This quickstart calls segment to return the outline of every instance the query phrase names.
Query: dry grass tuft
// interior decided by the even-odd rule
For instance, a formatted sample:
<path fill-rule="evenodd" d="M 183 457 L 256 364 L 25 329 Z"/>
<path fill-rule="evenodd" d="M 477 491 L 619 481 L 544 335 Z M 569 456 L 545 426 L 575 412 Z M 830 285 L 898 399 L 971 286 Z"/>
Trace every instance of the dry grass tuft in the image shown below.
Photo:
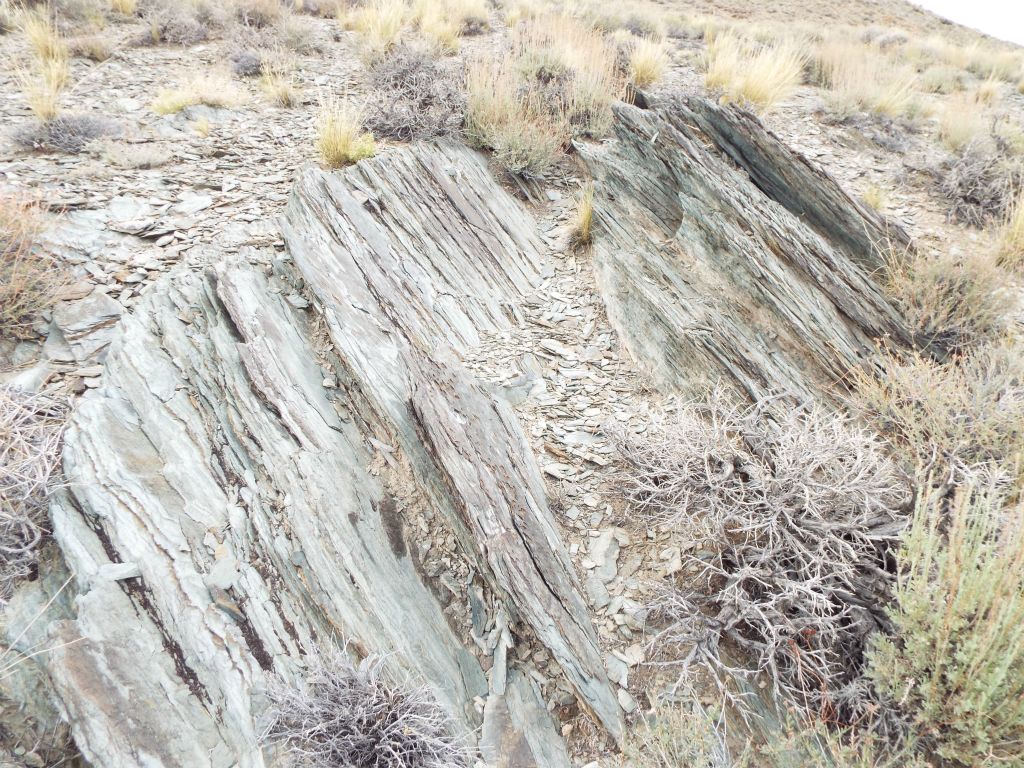
<path fill-rule="evenodd" d="M 973 92 L 973 100 L 978 104 L 989 106 L 998 102 L 1002 94 L 1002 84 L 996 77 L 990 76 L 989 78 L 978 85 Z"/>
<path fill-rule="evenodd" d="M 219 108 L 233 108 L 243 105 L 248 99 L 248 94 L 242 89 L 225 73 L 213 72 L 188 81 L 181 87 L 174 89 L 167 89 L 160 91 L 151 106 L 154 111 L 162 115 L 175 114 L 190 106 L 203 105 Z"/>
<path fill-rule="evenodd" d="M 593 208 L 594 198 L 594 187 L 592 182 L 585 185 L 578 198 L 576 211 L 570 235 L 570 242 L 577 247 L 583 247 L 589 245 L 592 240 Z"/>
<path fill-rule="evenodd" d="M 952 765 L 977 766 L 993 764 L 1020 765 L 1024 758 L 1024 568 L 1024 504 L 1010 505 L 999 489 L 969 485 L 958 490 L 950 501 L 943 490 L 921 489 L 912 524 L 905 533 L 898 559 L 900 570 L 891 617 L 896 629 L 895 637 L 877 640 L 871 654 L 872 677 L 890 704 L 910 718 L 911 726 L 937 755 Z"/>
<path fill-rule="evenodd" d="M 913 97 L 916 80 L 912 67 L 898 66 L 883 52 L 876 47 L 864 45 L 851 40 L 830 38 L 820 44 L 815 55 L 812 69 L 817 83 L 828 90 L 833 110 L 844 117 L 860 110 L 893 117 L 910 112 L 917 106 Z"/>
<path fill-rule="evenodd" d="M 52 304 L 64 280 L 52 256 L 37 248 L 36 240 L 43 227 L 42 209 L 36 202 L 26 196 L 3 191 L 0 195 L 0 336 L 19 336 L 29 331 L 34 317 Z"/>
<path fill-rule="evenodd" d="M 633 84 L 639 88 L 646 88 L 661 80 L 669 66 L 669 59 L 663 42 L 649 38 L 645 38 L 636 41 L 632 46 L 629 57 L 630 78 Z"/>
<path fill-rule="evenodd" d="M 724 637 L 748 651 L 781 697 L 803 709 L 849 717 L 862 712 L 867 693 L 858 685 L 864 637 L 879 625 L 879 601 L 887 585 L 882 553 L 902 515 L 898 510 L 909 500 L 909 485 L 875 437 L 844 416 L 814 406 L 796 407 L 778 400 L 740 408 L 719 391 L 707 403 L 691 404 L 670 415 L 656 417 L 641 434 L 620 434 L 618 442 L 626 467 L 621 474 L 624 493 L 638 519 L 650 527 L 668 529 L 684 543 L 683 581 L 664 584 L 650 607 L 652 625 L 661 627 L 650 643 L 657 659 L 685 668 L 698 659 L 708 664 L 725 696 L 732 696 L 727 679 L 748 672 L 729 668 L 718 650 Z"/>
<path fill-rule="evenodd" d="M 792 95 L 801 83 L 806 62 L 806 55 L 792 43 L 784 42 L 769 46 L 755 46 L 730 33 L 714 35 L 707 47 L 705 83 L 706 87 L 713 90 L 720 89 L 727 99 L 748 103 L 762 113 L 769 111 L 774 105 Z"/>
<path fill-rule="evenodd" d="M 1022 74 L 1022 59 L 1019 51 L 1003 48 L 997 48 L 979 43 L 966 51 L 966 68 L 980 78 L 994 78 L 1011 83 L 1016 83 Z"/>
<path fill-rule="evenodd" d="M 889 250 L 884 286 L 888 294 L 900 304 L 915 335 L 915 342 L 918 347 L 940 357 L 997 337 L 1006 329 L 1007 319 L 1015 301 L 1011 292 L 1006 289 L 1006 275 L 997 265 L 995 256 L 981 252 L 963 256 L 948 254 L 932 256 L 917 252 L 899 252 Z"/>
<path fill-rule="evenodd" d="M 260 59 L 260 86 L 264 93 L 271 102 L 281 107 L 293 107 L 301 102 L 301 96 L 294 79 L 295 60 L 294 56 L 284 49 L 279 49 L 269 53 Z"/>
<path fill-rule="evenodd" d="M 59 470 L 60 448 L 67 407 L 65 403 L 43 394 L 28 394 L 9 387 L 0 387 L 0 608 L 9 600 L 17 582 L 29 576 L 36 559 L 36 550 L 42 538 L 46 521 L 46 500 Z"/>
<path fill-rule="evenodd" d="M 271 706 L 263 737 L 265 741 L 280 744 L 306 768 L 337 768 L 341 766 L 422 766 L 426 768 L 461 768 L 469 763 L 469 749 L 454 733 L 457 727 L 426 686 L 417 685 L 407 676 L 398 676 L 386 666 L 386 657 L 371 655 L 356 665 L 344 650 L 332 649 L 318 652 L 307 658 L 308 669 L 304 687 L 297 688 L 275 680 L 268 690 Z"/>
<path fill-rule="evenodd" d="M 876 211 L 881 211 L 887 205 L 888 196 L 884 188 L 874 184 L 870 184 L 865 190 L 863 197 L 864 202 Z"/>
<path fill-rule="evenodd" d="M 410 9 L 404 0 L 373 0 L 367 4 L 350 10 L 344 20 L 345 25 L 360 34 L 364 53 L 367 59 L 371 61 L 384 55 L 400 40 L 402 32 L 410 13 Z"/>
<path fill-rule="evenodd" d="M 66 61 L 68 57 L 68 49 L 46 5 L 39 5 L 32 9 L 27 9 L 22 12 L 19 28 L 25 36 L 32 47 L 35 58 L 40 61 Z"/>
<path fill-rule="evenodd" d="M 258 29 L 268 28 L 278 23 L 286 13 L 286 9 L 280 0 L 230 0 L 236 18 L 244 25 Z"/>
<path fill-rule="evenodd" d="M 72 53 L 76 56 L 88 59 L 98 63 L 108 60 L 113 54 L 113 47 L 109 40 L 100 35 L 91 35 L 84 37 L 78 38 L 72 41 L 71 46 Z"/>
<path fill-rule="evenodd" d="M 32 64 L 15 71 L 23 97 L 34 115 L 42 122 L 51 121 L 60 114 L 62 94 L 69 80 L 69 67 L 66 59 L 35 60 Z"/>
<path fill-rule="evenodd" d="M 365 115 L 363 109 L 350 100 L 327 97 L 321 101 L 317 119 L 317 133 L 316 148 L 325 164 L 332 168 L 340 168 L 373 156 L 377 150 L 373 135 L 363 130 Z"/>

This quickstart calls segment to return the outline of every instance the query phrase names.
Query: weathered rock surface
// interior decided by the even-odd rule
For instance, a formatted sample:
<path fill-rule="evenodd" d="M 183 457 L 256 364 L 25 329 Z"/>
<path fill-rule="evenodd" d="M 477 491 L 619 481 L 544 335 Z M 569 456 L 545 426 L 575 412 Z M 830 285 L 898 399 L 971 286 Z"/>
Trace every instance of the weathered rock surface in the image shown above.
<path fill-rule="evenodd" d="M 183 273 L 161 283 L 124 321 L 108 356 L 103 385 L 82 399 L 68 432 L 64 461 L 70 487 L 53 506 L 54 534 L 75 577 L 73 618 L 53 619 L 46 629 L 51 642 L 65 645 L 41 658 L 81 750 L 93 764 L 107 766 L 257 766 L 275 763 L 259 746 L 260 689 L 271 672 L 300 681 L 303 652 L 316 643 L 344 637 L 362 652 L 383 651 L 433 686 L 440 700 L 468 732 L 481 724 L 496 742 L 516 745 L 514 765 L 566 765 L 565 749 L 524 662 L 513 668 L 509 648 L 520 643 L 544 645 L 585 707 L 616 737 L 622 734 L 620 713 L 575 576 L 547 507 L 541 477 L 511 409 L 463 372 L 453 353 L 480 332 L 508 325 L 516 298 L 533 285 L 541 262 L 530 218 L 492 179 L 481 160 L 465 149 L 425 146 L 390 153 L 341 174 L 310 171 L 297 184 L 284 229 L 296 270 L 280 260 L 268 271 L 235 259 L 203 274 Z M 474 708 L 474 697 L 487 700 L 483 714 Z"/>
<path fill-rule="evenodd" d="M 756 397 L 780 390 L 807 397 L 836 385 L 851 367 L 870 361 L 874 339 L 886 337 L 903 342 L 908 331 L 869 274 L 878 257 L 867 249 L 881 224 L 840 189 L 832 179 L 794 155 L 750 117 L 694 99 L 643 109 L 627 105 L 616 105 L 616 143 L 580 149 L 596 180 L 594 268 L 610 317 L 630 351 L 667 388 L 689 390 L 721 379 Z M 718 145 L 742 163 L 739 170 L 717 151 Z M 825 224 L 830 211 L 835 223 Z"/>

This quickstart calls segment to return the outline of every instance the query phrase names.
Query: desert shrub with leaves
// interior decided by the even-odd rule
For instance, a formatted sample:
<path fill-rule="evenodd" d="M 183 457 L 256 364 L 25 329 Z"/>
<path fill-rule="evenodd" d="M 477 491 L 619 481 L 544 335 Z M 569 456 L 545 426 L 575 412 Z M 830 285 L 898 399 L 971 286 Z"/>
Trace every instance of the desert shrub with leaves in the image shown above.
<path fill-rule="evenodd" d="M 368 110 L 366 125 L 375 135 L 403 141 L 421 140 L 459 133 L 461 129 L 465 108 L 465 99 L 462 89 L 462 72 L 454 62 L 440 61 L 427 49 L 400 42 L 370 67 L 370 79 L 374 95 Z"/>
<path fill-rule="evenodd" d="M 890 616 L 896 630 L 894 636 L 877 638 L 870 654 L 871 677 L 892 706 L 909 719 L 911 727 L 948 766 L 1024 765 L 1024 516 L 1024 505 L 1011 506 L 997 485 L 967 485 L 950 497 L 927 487 L 920 491 L 913 520 L 904 535 L 898 558 L 899 574 Z"/>
<path fill-rule="evenodd" d="M 43 536 L 46 519 L 46 501 L 59 468 L 59 452 L 67 403 L 45 394 L 30 394 L 8 387 L 0 387 L 0 608 L 8 601 L 17 581 L 28 576 L 35 561 L 37 548 Z"/>
<path fill-rule="evenodd" d="M 293 687 L 278 679 L 268 689 L 271 705 L 264 733 L 265 740 L 282 746 L 298 765 L 308 768 L 463 768 L 470 762 L 467 747 L 455 734 L 456 726 L 427 687 L 415 684 L 407 677 L 395 676 L 382 655 L 371 655 L 357 664 L 342 650 L 332 648 L 316 652 L 307 658 L 308 670 L 303 687 Z"/>
<path fill-rule="evenodd" d="M 689 703 L 663 706 L 643 719 L 631 732 L 622 754 L 624 767 L 631 768 L 737 768 L 731 756 L 722 726 L 694 701 Z"/>
<path fill-rule="evenodd" d="M 902 454 L 908 466 L 934 466 L 938 472 L 950 470 L 960 476 L 979 463 L 998 466 L 1011 475 L 1018 471 L 1024 458 L 1024 349 L 1017 339 L 1009 337 L 967 351 L 940 362 L 919 354 L 905 355 L 887 354 L 882 377 L 861 370 L 854 374 L 855 406 Z"/>
<path fill-rule="evenodd" d="M 891 580 L 884 568 L 885 555 L 904 516 L 900 510 L 909 500 L 908 481 L 889 459 L 879 441 L 848 418 L 814 405 L 796 407 L 790 402 L 767 400 L 749 407 L 736 405 L 720 390 L 706 402 L 686 405 L 674 413 L 655 418 L 642 434 L 621 433 L 618 442 L 624 462 L 621 485 L 635 515 L 647 525 L 670 530 L 682 544 L 684 564 L 677 581 L 661 584 L 651 605 L 650 621 L 658 629 L 651 642 L 652 652 L 665 663 L 686 668 L 697 660 L 707 663 L 727 695 L 729 676 L 748 672 L 730 668 L 719 651 L 725 638 L 750 653 L 757 674 L 764 674 L 785 701 L 829 719 L 854 717 L 862 713 L 867 698 L 861 675 L 863 645 L 882 620 L 881 603 Z"/>
<path fill-rule="evenodd" d="M 776 104 L 792 95 L 801 83 L 806 60 L 805 54 L 795 45 L 785 41 L 770 45 L 758 45 L 730 33 L 715 34 L 708 43 L 705 66 L 705 86 L 712 90 L 720 90 L 726 98 L 748 104 L 761 113 L 767 112 Z"/>
<path fill-rule="evenodd" d="M 998 266 L 996 255 L 982 251 L 958 255 L 949 252 L 934 256 L 918 251 L 889 250 L 884 281 L 885 290 L 901 307 L 912 331 L 918 348 L 940 357 L 999 336 L 1007 326 L 1007 318 L 1016 298 L 1007 290 L 1006 273 Z"/>

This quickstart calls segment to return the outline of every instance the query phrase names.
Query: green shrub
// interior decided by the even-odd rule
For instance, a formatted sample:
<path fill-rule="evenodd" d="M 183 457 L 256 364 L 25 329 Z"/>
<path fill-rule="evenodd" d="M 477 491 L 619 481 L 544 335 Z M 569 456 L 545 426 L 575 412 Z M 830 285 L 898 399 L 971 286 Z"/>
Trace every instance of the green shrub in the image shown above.
<path fill-rule="evenodd" d="M 898 558 L 900 572 L 890 615 L 896 629 L 893 637 L 876 640 L 870 655 L 870 669 L 879 691 L 911 721 L 914 729 L 939 756 L 957 766 L 1024 765 L 1024 524 L 1024 503 L 1008 508 L 1001 492 L 990 486 L 963 487 L 950 501 L 933 491 L 922 491 Z"/>

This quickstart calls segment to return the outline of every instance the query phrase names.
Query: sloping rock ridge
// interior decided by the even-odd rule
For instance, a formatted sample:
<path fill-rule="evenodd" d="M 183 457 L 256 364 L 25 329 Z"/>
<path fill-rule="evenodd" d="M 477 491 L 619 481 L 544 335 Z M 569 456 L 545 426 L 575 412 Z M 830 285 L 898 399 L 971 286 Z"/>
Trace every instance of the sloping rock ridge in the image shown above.
<path fill-rule="evenodd" d="M 27 653 L 44 641 L 55 650 L 33 657 L 84 757 L 108 768 L 277 766 L 281 757 L 260 743 L 269 675 L 301 684 L 305 656 L 319 643 L 347 642 L 356 653 L 380 652 L 427 685 L 490 765 L 568 767 L 569 757 L 538 680 L 556 681 L 616 741 L 624 735 L 620 695 L 609 681 L 587 603 L 550 509 L 535 458 L 513 408 L 458 362 L 486 336 L 514 327 L 545 270 L 543 247 L 530 214 L 495 181 L 480 155 L 450 143 L 397 148 L 341 172 L 306 171 L 296 184 L 282 226 L 288 255 L 271 259 L 254 250 L 200 273 L 182 272 L 163 279 L 119 325 L 100 387 L 81 398 L 67 435 L 64 460 L 68 486 L 52 504 L 54 535 L 73 580 L 18 646 Z M 777 391 L 824 398 L 849 367 L 872 362 L 875 339 L 906 340 L 907 331 L 872 279 L 879 237 L 904 238 L 741 111 L 691 99 L 644 108 L 618 105 L 614 141 L 579 149 L 596 180 L 594 270 L 611 321 L 632 357 L 667 390 L 686 391 L 720 379 L 755 397 Z M 20 595 L 23 615 L 55 591 L 60 574 L 46 573 Z"/>

